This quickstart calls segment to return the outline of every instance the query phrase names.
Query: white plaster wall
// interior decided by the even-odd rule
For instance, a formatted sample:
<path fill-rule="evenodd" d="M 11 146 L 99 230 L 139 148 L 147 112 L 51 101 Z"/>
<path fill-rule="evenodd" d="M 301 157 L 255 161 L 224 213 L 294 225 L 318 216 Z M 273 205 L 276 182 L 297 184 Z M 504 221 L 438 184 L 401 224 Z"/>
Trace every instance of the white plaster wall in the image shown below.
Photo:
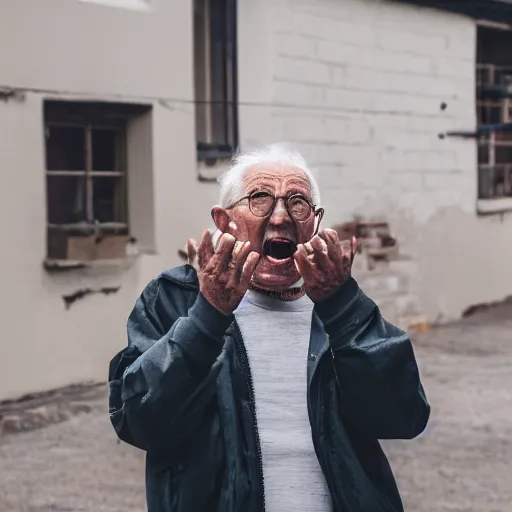
<path fill-rule="evenodd" d="M 187 71 L 191 69 L 191 46 L 185 43 L 191 36 L 191 1 L 181 0 L 148 2 L 148 10 L 140 11 L 102 5 L 101 0 L 95 3 L 72 0 L 2 0 L 0 22 L 0 63 L 0 84 L 30 88 L 78 93 L 156 98 L 192 98 L 192 78 Z M 129 4 L 127 0 L 119 2 Z"/>
<path fill-rule="evenodd" d="M 0 101 L 0 231 L 2 235 L 0 319 L 2 326 L 0 368 L 0 399 L 86 380 L 106 380 L 110 357 L 126 345 L 126 319 L 138 294 L 151 278 L 165 268 L 179 264 L 177 252 L 188 236 L 197 236 L 210 222 L 208 207 L 215 202 L 216 186 L 197 183 L 192 89 L 191 1 L 151 2 L 156 10 L 134 11 L 74 0 L 2 0 L 0 10 L 0 87 L 19 87 L 25 95 L 19 100 Z M 45 232 L 46 214 L 43 121 L 43 102 L 45 98 L 122 100 L 152 104 L 150 141 L 148 142 L 147 119 L 133 126 L 133 141 L 153 165 L 152 183 L 130 190 L 131 210 L 139 212 L 135 227 L 140 231 L 148 222 L 154 224 L 150 237 L 155 254 L 141 256 L 133 266 L 100 268 L 49 275 L 42 268 L 46 247 Z M 99 288 L 105 286 L 121 286 L 119 293 L 107 296 L 96 294 L 77 302 L 67 311 L 61 296 L 85 288 Z M 148 169 L 137 168 L 137 159 L 131 157 L 131 168 L 148 174 Z M 154 198 L 153 205 L 146 203 L 151 194 Z M 137 130 L 144 130 L 144 136 L 137 137 Z M 190 202 L 191 197 L 197 202 L 197 210 Z M 145 208 L 152 209 L 152 213 L 141 213 Z"/>

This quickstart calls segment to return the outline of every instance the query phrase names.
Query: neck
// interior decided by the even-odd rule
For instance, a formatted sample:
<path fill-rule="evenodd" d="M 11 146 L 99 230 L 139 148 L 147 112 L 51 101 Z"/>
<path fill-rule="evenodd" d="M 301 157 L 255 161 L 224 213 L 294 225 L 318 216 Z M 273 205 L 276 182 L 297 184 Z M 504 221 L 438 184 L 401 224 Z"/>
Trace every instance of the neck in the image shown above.
<path fill-rule="evenodd" d="M 273 290 L 268 290 L 258 287 L 251 283 L 249 287 L 252 290 L 270 297 L 276 298 L 280 300 L 287 301 L 291 301 L 296 300 L 300 298 L 305 295 L 305 290 L 304 285 L 279 291 Z"/>

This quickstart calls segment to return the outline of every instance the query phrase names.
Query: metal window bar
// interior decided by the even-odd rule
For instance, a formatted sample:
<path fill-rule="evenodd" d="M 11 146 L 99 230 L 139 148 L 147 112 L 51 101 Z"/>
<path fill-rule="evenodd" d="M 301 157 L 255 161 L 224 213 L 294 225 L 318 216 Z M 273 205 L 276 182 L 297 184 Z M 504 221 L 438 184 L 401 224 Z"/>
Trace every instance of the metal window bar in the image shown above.
<path fill-rule="evenodd" d="M 512 66 L 507 66 L 497 65 L 490 63 L 479 63 L 476 65 L 477 71 L 477 86 L 482 85 L 497 85 L 507 83 L 506 77 L 512 76 Z"/>

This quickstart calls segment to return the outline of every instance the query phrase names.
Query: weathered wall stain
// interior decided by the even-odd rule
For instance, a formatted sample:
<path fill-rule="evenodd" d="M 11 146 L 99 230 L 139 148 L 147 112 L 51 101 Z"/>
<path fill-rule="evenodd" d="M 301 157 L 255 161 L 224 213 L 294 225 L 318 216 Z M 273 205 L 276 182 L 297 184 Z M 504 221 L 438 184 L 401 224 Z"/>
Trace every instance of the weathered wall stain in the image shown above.
<path fill-rule="evenodd" d="M 100 294 L 108 295 L 116 293 L 120 290 L 120 286 L 118 287 L 103 287 L 99 289 L 94 290 L 89 288 L 81 289 L 71 294 L 62 296 L 65 304 L 66 309 L 69 309 L 76 301 L 80 300 L 89 295 L 102 293 Z"/>
<path fill-rule="evenodd" d="M 364 254 L 366 258 L 369 270 L 373 269 L 377 261 L 389 261 L 397 257 L 399 250 L 397 240 L 391 234 L 389 223 L 384 220 L 366 220 L 361 218 L 357 218 L 353 221 L 333 226 L 338 235 L 340 240 L 346 240 L 350 239 L 354 236 L 358 239 L 359 245 L 358 252 Z"/>

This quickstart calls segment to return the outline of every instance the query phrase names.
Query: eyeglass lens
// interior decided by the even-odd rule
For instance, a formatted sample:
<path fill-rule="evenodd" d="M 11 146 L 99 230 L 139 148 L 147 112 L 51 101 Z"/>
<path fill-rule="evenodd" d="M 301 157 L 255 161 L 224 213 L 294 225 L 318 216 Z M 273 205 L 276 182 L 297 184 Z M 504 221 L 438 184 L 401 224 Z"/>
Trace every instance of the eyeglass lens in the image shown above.
<path fill-rule="evenodd" d="M 302 221 L 307 219 L 311 213 L 311 206 L 302 196 L 291 196 L 285 199 L 286 207 L 290 214 L 295 220 Z M 253 214 L 257 216 L 263 217 L 269 214 L 274 207 L 275 203 L 275 199 L 273 196 L 266 194 L 255 194 L 249 198 L 249 205 Z"/>

